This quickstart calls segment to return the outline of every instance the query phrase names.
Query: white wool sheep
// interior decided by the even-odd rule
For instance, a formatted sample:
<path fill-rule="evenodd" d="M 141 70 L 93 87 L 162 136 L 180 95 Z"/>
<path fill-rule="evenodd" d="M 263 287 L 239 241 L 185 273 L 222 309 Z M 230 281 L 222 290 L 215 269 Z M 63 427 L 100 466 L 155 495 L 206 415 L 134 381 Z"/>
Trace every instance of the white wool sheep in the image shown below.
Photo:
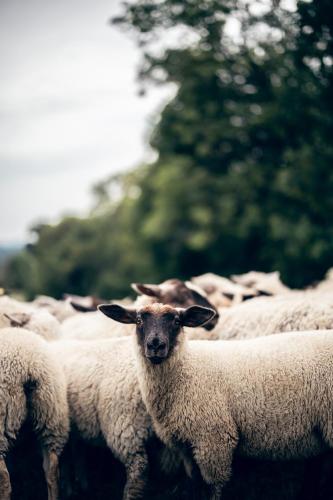
<path fill-rule="evenodd" d="M 189 471 L 193 462 L 198 466 L 203 480 L 210 488 L 210 499 L 219 499 L 223 487 L 230 477 L 235 453 L 249 457 L 285 460 L 313 456 L 333 447 L 333 331 L 288 333 L 244 341 L 188 342 L 182 330 L 183 324 L 191 327 L 201 324 L 210 318 L 214 312 L 196 305 L 186 309 L 177 309 L 161 304 L 154 304 L 135 311 L 112 305 L 101 306 L 101 310 L 108 316 L 121 322 L 137 324 L 134 344 L 138 363 L 138 376 L 144 402 L 153 421 L 154 429 L 166 445 L 177 446 L 183 454 Z"/>
<path fill-rule="evenodd" d="M 20 301 L 11 297 L 7 295 L 2 295 L 4 296 L 0 296 L 0 313 L 5 313 L 9 314 L 16 313 L 30 313 L 37 310 L 36 309 L 36 308 L 31 305 L 31 303 Z"/>
<path fill-rule="evenodd" d="M 58 300 L 48 296 L 42 295 L 36 297 L 32 303 L 31 301 L 31 305 L 40 309 L 45 309 L 51 314 L 61 323 L 66 319 L 76 315 L 76 311 L 71 305 L 69 300 Z"/>
<path fill-rule="evenodd" d="M 251 288 L 235 283 L 227 278 L 211 273 L 207 273 L 202 275 L 194 277 L 191 280 L 193 283 L 203 289 L 207 293 L 209 301 L 210 301 L 218 308 L 228 307 L 258 295 L 257 291 Z"/>
<path fill-rule="evenodd" d="M 56 500 L 58 496 L 58 458 L 68 438 L 69 424 L 65 377 L 62 371 L 50 350 L 50 345 L 29 330 L 18 328 L 6 328 L 0 330 L 0 495 L 1 500 L 9 500 L 11 489 L 10 480 L 5 461 L 6 454 L 16 438 L 18 433 L 26 418 L 31 419 L 34 430 L 39 439 L 43 456 L 43 466 L 48 489 L 48 500 Z"/>
<path fill-rule="evenodd" d="M 251 271 L 245 274 L 237 275 L 232 275 L 231 278 L 234 282 L 244 286 L 251 288 L 257 292 L 262 294 L 273 295 L 277 295 L 287 293 L 291 290 L 283 284 L 280 278 L 280 274 L 278 271 L 267 273 L 255 271 Z"/>
<path fill-rule="evenodd" d="M 333 328 L 333 308 L 323 295 L 319 295 L 316 297 L 310 296 L 306 293 L 274 297 L 260 297 L 243 303 L 228 309 L 220 310 L 220 316 L 219 321 L 216 327 L 213 331 L 220 339 L 236 339 L 249 338 L 269 335 L 274 333 L 292 331 L 309 330 L 328 329 Z"/>
<path fill-rule="evenodd" d="M 110 448 L 116 458 L 120 460 L 126 468 L 127 478 L 123 498 L 127 500 L 141 498 L 145 491 L 148 469 L 148 459 L 146 447 L 148 441 L 153 435 L 151 421 L 143 404 L 136 374 L 136 362 L 132 348 L 131 337 L 122 339 L 113 339 L 88 342 L 77 341 L 53 343 L 52 348 L 62 363 L 66 376 L 68 388 L 68 400 L 70 411 L 70 416 L 73 426 L 84 439 L 105 444 Z"/>
<path fill-rule="evenodd" d="M 18 301 L 7 296 L 0 297 L 0 329 L 12 326 L 17 327 L 23 327 L 35 332 L 46 340 L 56 340 L 60 338 L 60 325 L 57 319 L 47 311 L 37 309 L 30 304 Z"/>
<path fill-rule="evenodd" d="M 97 311 L 82 313 L 78 313 L 74 316 L 65 320 L 61 325 L 61 336 L 63 340 L 86 340 L 93 341 L 97 339 L 107 339 L 120 337 L 130 335 L 130 330 L 124 325 L 110 325 L 110 322 Z"/>

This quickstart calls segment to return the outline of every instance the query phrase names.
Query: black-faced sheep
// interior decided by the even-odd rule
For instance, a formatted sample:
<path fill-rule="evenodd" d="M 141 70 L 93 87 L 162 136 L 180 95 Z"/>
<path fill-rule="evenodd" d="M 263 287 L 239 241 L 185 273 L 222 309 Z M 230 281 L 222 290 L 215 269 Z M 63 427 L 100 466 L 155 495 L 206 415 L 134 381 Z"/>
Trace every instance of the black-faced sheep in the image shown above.
<path fill-rule="evenodd" d="M 249 457 L 286 460 L 316 455 L 324 450 L 333 448 L 333 331 L 290 333 L 243 341 L 187 342 L 182 326 L 195 327 L 210 319 L 215 311 L 196 306 L 185 309 L 176 309 L 162 304 L 154 304 L 137 310 L 113 305 L 99 306 L 103 313 L 120 322 L 136 324 L 135 348 L 138 365 L 138 376 L 143 399 L 158 435 L 167 445 L 179 447 L 190 473 L 194 463 L 199 469 L 203 480 L 210 489 L 210 498 L 218 500 L 224 486 L 231 476 L 232 464 L 235 453 Z"/>

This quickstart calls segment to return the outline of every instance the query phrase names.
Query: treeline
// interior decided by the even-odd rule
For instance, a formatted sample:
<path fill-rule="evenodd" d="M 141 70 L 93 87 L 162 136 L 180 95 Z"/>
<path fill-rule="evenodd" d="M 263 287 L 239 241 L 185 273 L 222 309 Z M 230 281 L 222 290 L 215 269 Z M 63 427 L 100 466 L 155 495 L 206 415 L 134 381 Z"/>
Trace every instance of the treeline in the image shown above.
<path fill-rule="evenodd" d="M 121 14 L 111 22 L 134 33 L 142 49 L 143 57 L 139 78 L 144 92 L 152 84 L 177 84 L 177 93 L 165 108 L 151 136 L 150 144 L 158 152 L 158 159 L 152 164 L 140 166 L 131 173 L 109 179 L 95 188 L 97 206 L 88 219 L 66 218 L 57 226 L 43 225 L 35 228 L 36 242 L 12 260 L 7 269 L 5 285 L 23 290 L 29 296 L 40 292 L 60 296 L 63 291 L 83 294 L 94 293 L 108 297 L 122 296 L 127 293 L 129 282 L 137 280 L 156 281 L 175 276 L 180 278 L 211 271 L 224 275 L 254 269 L 267 271 L 278 269 L 287 285 L 301 287 L 321 278 L 333 262 L 333 3 L 329 0 L 298 1 L 294 8 L 291 2 L 250 2 L 235 0 L 140 0 L 124 5 Z M 167 42 L 178 37 L 182 40 L 177 47 Z M 165 49 L 155 50 L 161 39 Z"/>

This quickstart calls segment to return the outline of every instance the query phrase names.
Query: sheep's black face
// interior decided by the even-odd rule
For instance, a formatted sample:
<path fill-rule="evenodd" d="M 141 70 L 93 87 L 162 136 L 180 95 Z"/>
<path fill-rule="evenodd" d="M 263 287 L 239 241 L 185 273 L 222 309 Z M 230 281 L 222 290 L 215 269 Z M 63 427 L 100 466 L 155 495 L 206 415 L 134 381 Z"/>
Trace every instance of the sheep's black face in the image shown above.
<path fill-rule="evenodd" d="M 127 308 L 114 304 L 109 304 L 98 306 L 99 310 L 109 317 L 119 322 L 136 324 L 136 334 L 138 343 L 145 358 L 153 364 L 159 364 L 168 359 L 176 346 L 179 335 L 183 326 L 194 327 L 200 326 L 211 320 L 215 314 L 214 310 L 198 306 L 193 306 L 186 309 L 180 308 L 176 308 L 166 305 L 156 303 L 151 305 L 143 307 L 138 310 Z"/>
<path fill-rule="evenodd" d="M 181 329 L 180 313 L 176 310 L 161 308 L 162 310 L 158 313 L 145 310 L 138 312 L 136 321 L 136 325 L 137 340 L 145 357 L 153 364 L 159 364 L 169 357 L 173 350 L 177 342 L 177 338 Z"/>

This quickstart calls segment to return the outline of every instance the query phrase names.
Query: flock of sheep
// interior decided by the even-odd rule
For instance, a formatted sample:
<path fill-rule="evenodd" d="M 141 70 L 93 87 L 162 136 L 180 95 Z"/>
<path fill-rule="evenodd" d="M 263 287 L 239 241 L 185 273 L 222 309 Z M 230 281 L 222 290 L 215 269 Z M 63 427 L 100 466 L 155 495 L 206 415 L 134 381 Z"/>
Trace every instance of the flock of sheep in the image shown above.
<path fill-rule="evenodd" d="M 128 299 L 105 304 L 91 297 L 69 297 L 62 301 L 40 296 L 28 304 L 3 294 L 0 301 L 0 500 L 37 498 L 59 499 L 94 498 L 159 498 L 260 499 L 333 498 L 331 457 L 324 454 L 333 448 L 333 273 L 331 269 L 325 280 L 309 290 L 291 290 L 281 283 L 278 273 L 252 272 L 227 279 L 210 273 L 194 278 L 188 282 L 172 279 L 158 285 L 136 284 L 131 286 L 139 295 L 133 303 Z M 28 452 L 36 452 L 37 459 L 15 456 L 15 448 L 25 431 L 35 436 Z M 42 468 L 44 476 L 39 487 L 33 474 L 23 484 L 16 466 L 21 459 L 21 469 Z M 91 467 L 101 470 L 97 479 L 92 477 Z"/>

